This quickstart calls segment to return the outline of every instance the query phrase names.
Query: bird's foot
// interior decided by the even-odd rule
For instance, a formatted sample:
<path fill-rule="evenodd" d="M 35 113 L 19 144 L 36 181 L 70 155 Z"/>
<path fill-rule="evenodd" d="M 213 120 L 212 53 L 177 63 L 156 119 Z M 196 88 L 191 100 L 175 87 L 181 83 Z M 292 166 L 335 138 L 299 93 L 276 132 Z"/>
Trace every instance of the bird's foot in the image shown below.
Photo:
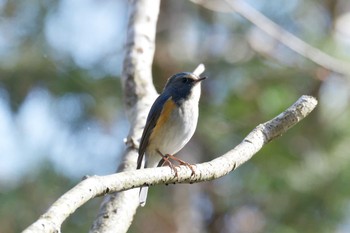
<path fill-rule="evenodd" d="M 177 176 L 177 172 L 176 167 L 178 166 L 174 166 L 170 160 L 170 159 L 176 161 L 181 165 L 183 165 L 187 167 L 191 170 L 191 176 L 195 174 L 195 171 L 193 165 L 172 155 L 168 154 L 163 155 L 159 150 L 157 152 L 161 155 L 163 160 L 164 160 L 164 163 L 168 164 L 169 168 L 170 166 L 173 171 L 174 171 L 176 176 Z"/>
<path fill-rule="evenodd" d="M 157 153 L 162 157 L 162 162 L 161 160 L 159 164 L 166 164 L 174 171 L 176 178 L 178 175 L 178 173 L 176 168 L 169 159 L 169 155 L 168 154 L 164 155 L 158 150 L 157 149 Z"/>

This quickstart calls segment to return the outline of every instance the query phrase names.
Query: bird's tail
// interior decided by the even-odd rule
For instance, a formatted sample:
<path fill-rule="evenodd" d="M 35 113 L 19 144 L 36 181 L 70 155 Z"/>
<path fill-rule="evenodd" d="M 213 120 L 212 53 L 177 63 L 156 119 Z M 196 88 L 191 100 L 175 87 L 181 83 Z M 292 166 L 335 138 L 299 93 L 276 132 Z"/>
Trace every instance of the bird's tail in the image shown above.
<path fill-rule="evenodd" d="M 144 207 L 145 206 L 148 192 L 148 186 L 144 186 L 140 188 L 139 199 L 140 206 Z"/>

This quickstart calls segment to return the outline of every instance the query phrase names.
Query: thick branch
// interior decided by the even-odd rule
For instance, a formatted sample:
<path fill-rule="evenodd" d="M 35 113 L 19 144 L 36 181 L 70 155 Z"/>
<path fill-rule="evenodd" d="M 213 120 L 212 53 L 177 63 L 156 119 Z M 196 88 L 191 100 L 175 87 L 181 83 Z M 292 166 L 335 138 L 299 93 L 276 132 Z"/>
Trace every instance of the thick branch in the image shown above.
<path fill-rule="evenodd" d="M 92 198 L 111 192 L 117 192 L 132 189 L 146 184 L 149 185 L 173 183 L 194 183 L 212 180 L 223 176 L 235 169 L 248 160 L 268 142 L 281 135 L 308 115 L 317 106 L 317 100 L 310 96 L 303 96 L 285 111 L 273 119 L 263 124 L 258 125 L 239 145 L 225 154 L 209 162 L 195 165 L 195 174 L 191 177 L 191 170 L 182 165 L 178 170 L 177 178 L 169 167 L 154 168 L 139 170 L 128 171 L 106 176 L 96 176 L 90 177 L 80 183 L 65 194 L 52 205 L 44 215 L 24 231 L 25 233 L 34 232 L 58 232 L 60 226 L 67 216 L 72 213 L 78 208 Z"/>
<path fill-rule="evenodd" d="M 154 100 L 158 96 L 152 81 L 152 65 L 155 48 L 155 43 L 156 27 L 160 4 L 160 0 L 131 0 L 129 6 L 130 10 L 128 24 L 126 43 L 126 51 L 123 64 L 122 83 L 125 107 L 130 125 L 130 129 L 128 137 L 126 141 L 127 148 L 123 156 L 124 159 L 118 170 L 119 172 L 124 171 L 131 171 L 136 169 L 137 159 L 137 144 L 141 137 L 143 129 L 149 109 Z M 139 190 L 130 190 L 125 192 L 116 193 L 106 196 L 100 207 L 99 213 L 92 226 L 90 232 L 97 232 L 101 233 L 106 232 L 123 233 L 127 231 L 132 221 L 138 207 L 138 201 L 134 200 L 138 198 Z"/>

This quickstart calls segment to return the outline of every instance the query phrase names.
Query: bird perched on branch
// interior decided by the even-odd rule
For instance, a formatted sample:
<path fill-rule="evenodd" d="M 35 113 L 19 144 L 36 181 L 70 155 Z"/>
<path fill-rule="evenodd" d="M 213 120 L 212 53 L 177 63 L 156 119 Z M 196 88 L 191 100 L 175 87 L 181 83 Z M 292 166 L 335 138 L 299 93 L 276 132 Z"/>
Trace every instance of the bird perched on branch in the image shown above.
<path fill-rule="evenodd" d="M 151 168 L 168 164 L 174 171 L 177 176 L 177 170 L 170 160 L 176 161 L 190 168 L 194 175 L 194 168 L 188 163 L 173 156 L 186 145 L 193 135 L 197 126 L 198 116 L 198 104 L 201 92 L 201 82 L 207 77 L 198 77 L 195 73 L 183 72 L 174 75 L 169 78 L 162 92 L 153 104 L 148 115 L 145 127 L 142 136 L 139 149 L 139 154 L 137 164 L 137 169 L 144 168 Z M 144 207 L 147 197 L 148 185 L 140 188 L 140 205 Z"/>

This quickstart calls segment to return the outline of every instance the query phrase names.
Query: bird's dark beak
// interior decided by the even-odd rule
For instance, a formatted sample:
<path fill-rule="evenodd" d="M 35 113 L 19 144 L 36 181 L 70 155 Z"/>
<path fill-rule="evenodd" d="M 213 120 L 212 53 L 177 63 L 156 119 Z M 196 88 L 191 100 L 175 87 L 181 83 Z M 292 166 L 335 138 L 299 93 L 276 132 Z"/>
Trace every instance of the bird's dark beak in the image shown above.
<path fill-rule="evenodd" d="M 199 77 L 196 81 L 196 83 L 200 82 L 208 78 L 205 76 L 203 77 Z"/>

